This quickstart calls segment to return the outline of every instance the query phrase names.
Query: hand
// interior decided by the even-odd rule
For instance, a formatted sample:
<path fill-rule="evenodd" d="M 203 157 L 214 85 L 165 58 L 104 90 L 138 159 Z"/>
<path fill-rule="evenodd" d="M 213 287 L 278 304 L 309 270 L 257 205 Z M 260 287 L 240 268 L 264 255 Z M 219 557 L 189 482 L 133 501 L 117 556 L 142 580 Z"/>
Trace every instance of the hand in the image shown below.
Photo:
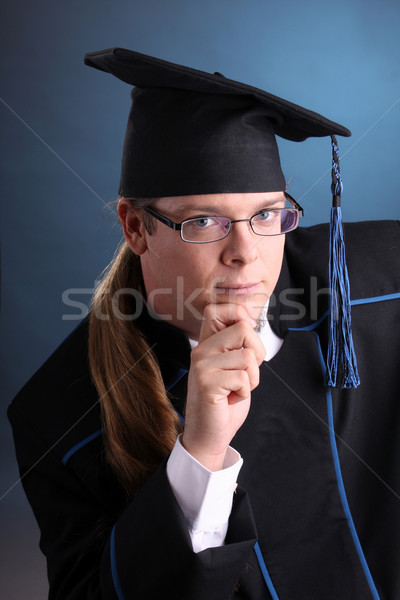
<path fill-rule="evenodd" d="M 232 304 L 211 304 L 206 307 L 198 345 L 192 352 L 188 383 L 188 390 L 185 417 L 185 425 L 182 442 L 186 450 L 209 470 L 221 470 L 227 449 L 232 439 L 245 420 L 249 411 L 251 391 L 259 384 L 259 367 L 265 356 L 265 349 L 259 337 L 254 330 L 255 324 L 243 306 Z"/>

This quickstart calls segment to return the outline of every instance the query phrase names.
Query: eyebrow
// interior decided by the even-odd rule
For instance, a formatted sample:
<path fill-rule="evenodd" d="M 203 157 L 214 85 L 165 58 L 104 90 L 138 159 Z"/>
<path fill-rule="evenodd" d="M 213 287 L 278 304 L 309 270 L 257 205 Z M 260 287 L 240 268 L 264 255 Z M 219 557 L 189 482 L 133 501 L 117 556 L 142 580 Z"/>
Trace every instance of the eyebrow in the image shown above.
<path fill-rule="evenodd" d="M 225 211 L 221 211 L 218 207 L 206 205 L 198 206 L 193 206 L 186 204 L 174 208 L 174 215 L 178 218 L 182 218 L 182 215 L 192 212 L 198 215 L 215 215 L 226 216 Z M 256 214 L 260 210 L 264 208 L 272 207 L 277 204 L 285 203 L 286 199 L 284 198 L 276 198 L 278 199 L 261 200 L 258 207 L 254 209 L 254 213 L 251 214 Z"/>

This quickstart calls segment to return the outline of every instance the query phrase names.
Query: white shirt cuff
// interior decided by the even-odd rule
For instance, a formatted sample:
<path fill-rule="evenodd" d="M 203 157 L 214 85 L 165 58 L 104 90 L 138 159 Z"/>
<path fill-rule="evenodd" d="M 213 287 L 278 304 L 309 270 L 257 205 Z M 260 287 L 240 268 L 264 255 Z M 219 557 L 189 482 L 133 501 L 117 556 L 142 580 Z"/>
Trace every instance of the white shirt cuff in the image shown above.
<path fill-rule="evenodd" d="M 167 475 L 174 494 L 184 514 L 192 541 L 194 551 L 198 552 L 206 548 L 219 546 L 223 545 L 226 535 L 238 475 L 243 462 L 239 453 L 229 446 L 222 470 L 213 472 L 208 470 L 185 450 L 178 438 L 167 463 Z"/>

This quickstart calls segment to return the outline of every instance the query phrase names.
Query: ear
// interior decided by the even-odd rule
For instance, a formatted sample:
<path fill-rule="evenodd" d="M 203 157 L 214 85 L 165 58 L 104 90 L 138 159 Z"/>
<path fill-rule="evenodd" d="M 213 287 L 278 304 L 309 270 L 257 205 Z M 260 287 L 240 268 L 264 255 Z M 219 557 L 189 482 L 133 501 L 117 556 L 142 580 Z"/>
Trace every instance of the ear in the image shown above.
<path fill-rule="evenodd" d="M 142 216 L 142 209 L 138 209 L 132 206 L 131 202 L 125 198 L 120 198 L 118 202 L 117 210 L 119 218 L 121 222 L 125 239 L 132 251 L 137 255 L 142 255 L 147 250 L 146 235 L 146 230 L 143 223 Z"/>

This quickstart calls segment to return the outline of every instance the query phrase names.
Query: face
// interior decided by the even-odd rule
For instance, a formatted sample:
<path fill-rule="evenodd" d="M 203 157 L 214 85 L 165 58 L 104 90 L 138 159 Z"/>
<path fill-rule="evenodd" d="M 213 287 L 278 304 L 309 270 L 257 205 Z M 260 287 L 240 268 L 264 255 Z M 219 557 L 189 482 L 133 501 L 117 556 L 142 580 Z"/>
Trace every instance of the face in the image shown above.
<path fill-rule="evenodd" d="M 228 236 L 220 241 L 202 244 L 189 243 L 182 240 L 178 232 L 157 221 L 155 230 L 150 236 L 142 225 L 140 230 L 145 242 L 145 249 L 141 254 L 142 270 L 148 301 L 157 314 L 184 331 L 193 339 L 198 339 L 204 307 L 210 303 L 232 303 L 244 305 L 252 319 L 257 319 L 275 287 L 281 270 L 285 235 L 260 236 L 253 233 L 248 222 L 234 223 Z M 156 211 L 176 222 L 203 215 L 215 215 L 238 219 L 248 219 L 263 208 L 282 208 L 286 205 L 283 192 L 269 193 L 218 194 L 163 198 L 157 199 L 152 206 Z"/>

